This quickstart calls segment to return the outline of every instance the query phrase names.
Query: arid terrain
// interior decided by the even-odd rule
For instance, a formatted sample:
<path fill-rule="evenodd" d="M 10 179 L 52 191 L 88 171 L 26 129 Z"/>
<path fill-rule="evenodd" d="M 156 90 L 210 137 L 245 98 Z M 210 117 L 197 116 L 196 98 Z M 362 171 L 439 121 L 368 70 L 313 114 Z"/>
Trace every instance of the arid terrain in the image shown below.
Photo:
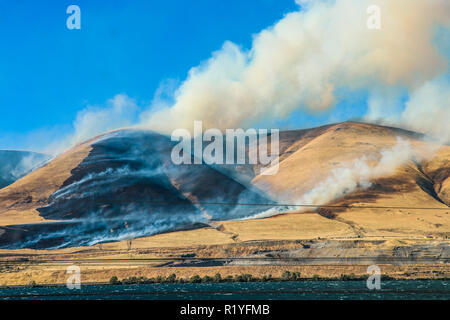
<path fill-rule="evenodd" d="M 23 285 L 33 282 L 45 284 L 66 282 L 66 266 L 75 264 L 81 267 L 83 282 L 107 282 L 112 275 L 120 277 L 168 275 L 174 273 L 180 276 L 251 273 L 257 275 L 270 274 L 277 276 L 285 270 L 298 271 L 305 277 L 334 277 L 344 274 L 366 275 L 367 265 L 378 264 L 384 274 L 399 278 L 450 278 L 450 234 L 450 146 L 434 144 L 419 134 L 396 128 L 352 122 L 346 122 L 312 129 L 280 132 L 279 172 L 274 175 L 259 175 L 258 165 L 244 165 L 231 168 L 189 167 L 176 167 L 166 159 L 171 146 L 163 138 L 152 136 L 140 137 L 120 130 L 78 145 L 0 191 L 0 285 Z M 392 166 L 381 167 L 380 163 L 401 154 L 404 149 L 396 149 L 399 139 L 406 142 L 411 156 Z M 351 182 L 366 169 L 360 162 L 375 170 L 367 176 L 371 183 Z M 257 206 L 216 207 L 207 203 L 240 203 L 242 199 Z M 258 218 L 258 214 L 271 208 L 279 214 Z M 147 153 L 139 150 L 139 158 L 130 158 L 143 146 L 150 146 Z M 125 176 L 114 175 L 125 168 L 133 170 Z M 288 206 L 300 203 L 317 206 Z"/>

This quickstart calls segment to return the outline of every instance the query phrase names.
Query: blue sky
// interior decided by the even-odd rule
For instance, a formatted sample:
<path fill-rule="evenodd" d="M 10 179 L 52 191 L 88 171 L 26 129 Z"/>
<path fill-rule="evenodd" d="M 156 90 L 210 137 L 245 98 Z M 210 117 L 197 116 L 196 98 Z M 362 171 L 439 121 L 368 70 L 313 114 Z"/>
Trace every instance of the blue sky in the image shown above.
<path fill-rule="evenodd" d="M 136 100 L 139 105 L 146 105 L 151 101 L 158 86 L 165 79 L 184 79 L 189 69 L 209 57 L 212 51 L 219 49 L 225 40 L 230 40 L 245 47 L 250 46 L 253 34 L 276 22 L 286 13 L 297 9 L 294 0 L 259 0 L 257 5 L 252 1 L 229 0 L 225 1 L 202 0 L 190 1 L 102 1 L 98 0 L 56 1 L 40 1 L 28 0 L 12 1 L 0 0 L 0 36 L 2 40 L 0 55 L 0 103 L 2 114 L 0 118 L 0 148 L 25 148 L 31 143 L 29 133 L 58 132 L 70 129 L 78 111 L 89 105 L 102 105 L 116 94 L 124 93 Z M 81 9 L 81 30 L 70 30 L 66 29 L 67 7 L 71 4 L 77 4 Z"/>

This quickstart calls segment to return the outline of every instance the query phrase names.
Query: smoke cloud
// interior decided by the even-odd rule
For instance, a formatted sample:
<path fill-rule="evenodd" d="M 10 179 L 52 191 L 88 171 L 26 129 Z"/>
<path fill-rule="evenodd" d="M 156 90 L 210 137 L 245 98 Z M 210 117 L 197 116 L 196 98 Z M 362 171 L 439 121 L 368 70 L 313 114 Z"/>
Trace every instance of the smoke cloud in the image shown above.
<path fill-rule="evenodd" d="M 314 1 L 296 1 L 302 6 L 300 11 L 290 13 L 274 25 L 254 36 L 252 47 L 248 51 L 231 42 L 227 42 L 204 63 L 191 69 L 187 78 L 176 90 L 173 98 L 174 102 L 170 107 L 154 105 L 155 111 L 143 116 L 143 125 L 167 133 L 176 128 L 191 128 L 194 120 L 203 120 L 205 127 L 225 128 L 246 127 L 264 119 L 272 118 L 277 119 L 286 117 L 294 110 L 301 109 L 312 112 L 322 111 L 335 106 L 338 101 L 337 93 L 340 89 L 367 90 L 375 101 L 384 101 L 378 95 L 391 96 L 383 99 L 398 99 L 396 90 L 414 94 L 412 99 L 419 99 L 422 94 L 414 92 L 444 73 L 448 66 L 447 58 L 440 53 L 434 42 L 436 26 L 448 28 L 450 24 L 450 2 L 443 0 L 424 1 L 420 0 L 340 0 L 332 1 L 318 0 Z M 372 30 L 367 27 L 367 7 L 377 5 L 381 10 L 381 30 Z M 384 114 L 377 109 L 373 103 L 372 113 Z M 414 102 L 410 102 L 409 108 L 416 109 Z M 410 112 L 406 112 L 404 119 L 410 119 Z M 378 103 L 382 109 L 384 103 Z"/>
<path fill-rule="evenodd" d="M 150 107 L 143 112 L 132 99 L 123 94 L 116 95 L 102 108 L 89 106 L 78 114 L 70 134 L 39 151 L 56 154 L 74 145 L 105 131 L 128 126 L 137 126 L 168 134 L 177 128 L 192 129 L 195 120 L 202 120 L 205 128 L 246 128 L 262 122 L 268 124 L 287 117 L 297 110 L 313 113 L 329 110 L 346 99 L 346 94 L 365 91 L 368 95 L 366 120 L 392 124 L 433 135 L 446 144 L 449 140 L 450 128 L 444 124 L 450 110 L 449 99 L 448 61 L 450 48 L 447 40 L 450 29 L 450 2 L 445 0 L 296 0 L 300 10 L 287 14 L 272 26 L 254 35 L 251 47 L 247 49 L 228 41 L 206 61 L 190 70 L 186 79 L 180 83 L 175 81 L 163 81 Z M 371 29 L 366 25 L 371 13 L 366 10 L 374 5 L 380 8 L 381 29 Z"/>
<path fill-rule="evenodd" d="M 406 107 L 401 116 L 401 125 L 415 130 L 429 134 L 442 143 L 450 143 L 450 80 L 435 80 L 426 83 L 412 94 L 409 101 L 406 103 Z"/>

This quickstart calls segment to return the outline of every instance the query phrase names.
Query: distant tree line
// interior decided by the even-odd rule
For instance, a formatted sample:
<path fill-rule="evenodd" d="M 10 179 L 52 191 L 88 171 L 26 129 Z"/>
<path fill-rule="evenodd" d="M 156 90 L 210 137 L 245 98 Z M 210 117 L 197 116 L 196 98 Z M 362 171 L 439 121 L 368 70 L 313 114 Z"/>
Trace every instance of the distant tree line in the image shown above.
<path fill-rule="evenodd" d="M 158 276 L 154 278 L 138 277 L 133 276 L 119 280 L 117 276 L 111 276 L 109 283 L 112 285 L 119 285 L 142 284 L 165 283 L 212 283 L 235 282 L 267 282 L 274 281 L 278 282 L 283 281 L 309 281 L 307 280 L 320 281 L 339 280 L 343 281 L 362 280 L 367 279 L 367 275 L 357 276 L 352 273 L 350 274 L 343 274 L 339 277 L 333 278 L 326 277 L 326 278 L 315 275 L 309 278 L 302 278 L 300 272 L 296 272 L 284 271 L 281 277 L 273 277 L 271 274 L 260 277 L 256 277 L 250 274 L 229 275 L 223 278 L 219 272 L 213 276 L 206 275 L 202 277 L 198 275 L 194 275 L 189 278 L 185 278 L 177 277 L 176 274 L 172 274 L 166 277 L 164 276 Z M 394 279 L 384 275 L 383 279 L 385 280 Z"/>

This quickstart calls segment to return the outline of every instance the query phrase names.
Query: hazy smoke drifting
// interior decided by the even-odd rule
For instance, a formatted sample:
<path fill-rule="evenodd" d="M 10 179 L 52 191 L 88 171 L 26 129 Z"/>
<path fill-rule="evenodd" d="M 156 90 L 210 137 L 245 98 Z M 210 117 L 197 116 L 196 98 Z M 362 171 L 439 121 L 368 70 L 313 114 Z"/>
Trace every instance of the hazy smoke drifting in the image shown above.
<path fill-rule="evenodd" d="M 138 110 L 138 108 L 134 101 L 134 100 L 123 94 L 118 94 L 108 101 L 108 108 L 102 108 L 88 107 L 77 114 L 76 120 L 74 123 L 75 132 L 72 138 L 73 142 L 78 143 L 83 141 L 91 137 L 116 128 L 130 126 L 135 123 Z"/>
<path fill-rule="evenodd" d="M 339 198 L 358 190 L 363 190 L 371 187 L 371 181 L 377 178 L 393 174 L 398 167 L 416 158 L 416 154 L 411 146 L 409 141 L 398 137 L 397 142 L 392 148 L 381 150 L 378 158 L 364 156 L 351 162 L 343 166 L 332 170 L 327 178 L 319 183 L 306 193 L 299 197 L 295 204 L 302 205 L 324 205 L 335 199 Z M 295 211 L 313 209 L 313 207 L 307 208 L 292 206 L 273 208 L 250 218 L 262 218 L 276 215 L 282 212 Z"/>
<path fill-rule="evenodd" d="M 437 25 L 450 26 L 450 2 L 443 0 L 346 0 L 318 1 L 296 1 L 303 6 L 301 11 L 288 14 L 273 26 L 255 35 L 251 49 L 247 51 L 229 41 L 207 61 L 201 65 L 191 69 L 187 78 L 176 91 L 174 97 L 175 103 L 169 107 L 154 106 L 158 111 L 146 115 L 143 123 L 153 129 L 169 132 L 174 128 L 191 128 L 194 120 L 203 120 L 205 127 L 229 128 L 244 127 L 267 118 L 284 118 L 296 109 L 323 110 L 332 107 L 337 102 L 336 91 L 342 88 L 353 90 L 363 89 L 375 93 L 395 89 L 412 92 L 447 70 L 447 59 L 438 52 L 434 42 L 434 32 Z M 377 5 L 381 8 L 382 30 L 369 30 L 366 25 L 368 16 L 366 10 L 371 5 Z"/>
<path fill-rule="evenodd" d="M 450 143 L 450 80 L 434 80 L 426 83 L 412 94 L 401 117 L 401 122 L 402 126 L 426 133 L 431 135 L 443 143 Z"/>
<path fill-rule="evenodd" d="M 49 157 L 43 154 L 34 153 L 23 151 L 18 151 L 0 150 L 0 189 L 14 182 L 36 168 L 42 166 L 45 162 L 49 160 Z"/>
<path fill-rule="evenodd" d="M 302 196 L 298 204 L 325 204 L 332 200 L 336 199 L 353 192 L 358 189 L 366 189 L 371 187 L 371 180 L 384 176 L 393 174 L 397 168 L 413 158 L 414 152 L 408 140 L 397 138 L 397 144 L 390 149 L 385 149 L 380 152 L 380 158 L 374 167 L 370 165 L 371 160 L 365 156 L 355 160 L 349 165 L 332 170 L 330 176 L 325 180 L 321 182 L 311 190 Z"/>
<path fill-rule="evenodd" d="M 11 168 L 10 174 L 14 176 L 17 179 L 21 177 L 46 163 L 47 160 L 49 160 L 49 157 L 45 155 L 41 154 L 30 153 L 22 158 L 16 165 L 14 168 Z"/>
<path fill-rule="evenodd" d="M 107 101 L 106 106 L 88 106 L 84 109 L 79 111 L 73 124 L 73 128 L 72 132 L 64 134 L 63 138 L 59 137 L 53 138 L 42 151 L 47 154 L 56 155 L 75 145 L 83 142 L 107 131 L 131 126 L 135 125 L 139 116 L 139 109 L 134 100 L 124 94 L 118 94 Z"/>

